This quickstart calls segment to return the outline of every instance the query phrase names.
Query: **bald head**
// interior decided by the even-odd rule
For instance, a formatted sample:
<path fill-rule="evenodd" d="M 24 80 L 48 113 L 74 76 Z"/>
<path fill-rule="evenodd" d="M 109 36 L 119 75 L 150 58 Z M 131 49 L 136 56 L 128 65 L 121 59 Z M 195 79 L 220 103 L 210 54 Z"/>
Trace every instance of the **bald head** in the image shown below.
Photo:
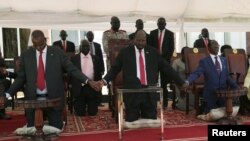
<path fill-rule="evenodd" d="M 31 35 L 32 37 L 32 41 L 34 49 L 35 48 L 39 51 L 41 52 L 46 46 L 46 39 L 43 32 L 40 30 L 34 30 Z"/>
<path fill-rule="evenodd" d="M 142 49 L 142 48 L 146 47 L 147 44 L 146 39 L 146 34 L 144 30 L 138 30 L 136 33 L 134 40 L 134 43 L 138 49 Z"/>

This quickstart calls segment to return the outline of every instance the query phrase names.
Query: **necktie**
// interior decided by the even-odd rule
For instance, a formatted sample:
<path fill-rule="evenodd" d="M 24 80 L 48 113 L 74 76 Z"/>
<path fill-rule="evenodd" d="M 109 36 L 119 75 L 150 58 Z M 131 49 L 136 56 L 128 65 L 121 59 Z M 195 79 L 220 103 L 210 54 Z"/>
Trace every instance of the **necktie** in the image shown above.
<path fill-rule="evenodd" d="M 88 43 L 90 44 L 90 53 L 94 55 L 93 50 L 93 46 L 92 42 Z"/>
<path fill-rule="evenodd" d="M 158 38 L 158 48 L 157 48 L 159 53 L 160 53 L 161 47 L 162 34 L 162 31 L 160 31 L 160 34 Z"/>
<path fill-rule="evenodd" d="M 217 58 L 217 56 L 215 56 L 215 66 L 218 73 L 219 75 L 221 71 L 221 68 L 219 62 Z"/>
<path fill-rule="evenodd" d="M 142 55 L 141 50 L 139 50 L 139 61 L 140 73 L 140 77 L 141 85 L 146 85 L 146 81 L 145 70 L 144 61 Z"/>
<path fill-rule="evenodd" d="M 36 81 L 37 85 L 37 88 L 41 90 L 44 90 L 45 88 L 45 79 L 44 75 L 45 77 L 44 66 L 42 56 L 42 52 L 40 52 L 38 66 L 37 83 Z"/>
<path fill-rule="evenodd" d="M 208 47 L 208 39 L 206 37 L 204 40 L 205 46 L 207 50 L 207 52 L 209 52 Z"/>
<path fill-rule="evenodd" d="M 84 56 L 83 59 L 83 65 L 81 66 L 83 66 L 82 70 L 83 74 L 86 74 L 87 73 L 87 69 L 88 65 L 87 66 L 88 58 L 89 57 Z"/>
<path fill-rule="evenodd" d="M 63 41 L 63 48 L 66 53 L 66 41 Z"/>

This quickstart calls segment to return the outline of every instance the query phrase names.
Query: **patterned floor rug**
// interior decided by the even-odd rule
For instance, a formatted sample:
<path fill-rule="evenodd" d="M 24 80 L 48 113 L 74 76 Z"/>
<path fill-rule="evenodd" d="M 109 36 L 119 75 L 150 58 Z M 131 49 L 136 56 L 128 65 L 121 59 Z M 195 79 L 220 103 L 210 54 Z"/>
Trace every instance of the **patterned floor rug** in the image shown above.
<path fill-rule="evenodd" d="M 64 136 L 71 135 L 75 135 L 83 133 L 89 134 L 90 133 L 98 133 L 113 132 L 118 131 L 118 125 L 115 121 L 115 119 L 110 115 L 112 115 L 110 111 L 104 108 L 104 109 L 99 110 L 98 115 L 96 116 L 87 116 L 83 117 L 75 116 L 69 113 L 67 115 L 67 125 L 66 125 L 62 134 Z M 200 120 L 195 117 L 194 111 L 191 111 L 187 116 L 184 111 L 174 110 L 170 111 L 168 110 L 164 110 L 164 117 L 165 123 L 164 127 L 166 128 L 181 127 L 187 127 L 203 125 L 214 124 L 215 123 L 210 123 Z M 13 119 L 8 121 L 0 120 L 0 141 L 1 139 L 2 138 L 11 137 L 15 136 L 13 133 L 14 130 L 25 125 L 25 121 L 24 112 L 21 110 L 17 109 L 13 111 L 9 109 L 7 113 L 11 115 Z M 241 121 L 250 123 L 250 117 L 241 117 Z"/>

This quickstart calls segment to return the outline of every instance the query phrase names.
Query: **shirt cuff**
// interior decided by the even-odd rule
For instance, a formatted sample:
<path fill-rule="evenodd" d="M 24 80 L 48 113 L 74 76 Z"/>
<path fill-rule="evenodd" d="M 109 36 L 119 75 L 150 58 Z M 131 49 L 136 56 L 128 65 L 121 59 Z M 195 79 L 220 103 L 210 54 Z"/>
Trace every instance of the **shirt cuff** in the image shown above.
<path fill-rule="evenodd" d="M 13 99 L 12 98 L 10 94 L 9 93 L 5 93 L 6 98 L 9 100 Z"/>

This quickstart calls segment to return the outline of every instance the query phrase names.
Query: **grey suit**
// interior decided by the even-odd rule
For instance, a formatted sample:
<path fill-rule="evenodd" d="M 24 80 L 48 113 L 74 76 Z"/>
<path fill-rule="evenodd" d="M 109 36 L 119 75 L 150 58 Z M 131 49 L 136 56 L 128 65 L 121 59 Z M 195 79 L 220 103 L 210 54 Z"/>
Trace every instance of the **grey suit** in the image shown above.
<path fill-rule="evenodd" d="M 78 78 L 81 82 L 85 83 L 88 79 L 85 75 L 81 73 L 81 71 L 74 66 L 69 59 L 62 50 L 57 47 L 53 47 L 49 46 L 47 49 L 46 61 L 45 70 L 45 77 L 48 94 L 49 99 L 57 98 L 61 98 L 61 105 L 56 108 L 52 108 L 48 111 L 49 124 L 58 128 L 62 127 L 61 112 L 64 106 L 65 99 L 64 88 L 64 73 L 65 71 L 74 77 Z M 17 77 L 7 92 L 11 95 L 14 95 L 19 89 L 25 85 L 25 90 L 24 94 L 26 99 L 36 99 L 37 96 L 36 91 L 37 87 L 36 84 L 37 72 L 36 49 L 33 47 L 28 48 L 21 56 L 21 62 L 19 71 L 17 73 Z M 34 109 L 27 110 L 28 126 L 34 126 Z M 57 113 L 57 115 L 53 114 Z"/>
<path fill-rule="evenodd" d="M 122 69 L 123 72 L 123 83 L 125 88 L 140 88 L 142 87 L 138 78 L 137 77 L 136 59 L 135 46 L 131 45 L 122 49 L 121 50 L 118 55 L 113 66 L 112 66 L 110 70 L 104 78 L 108 82 L 112 80 Z M 144 94 L 129 94 L 124 96 L 125 105 L 126 109 L 126 121 L 132 121 L 137 120 L 140 116 L 140 108 L 142 112 L 140 117 L 145 118 L 155 119 L 157 114 L 156 109 L 156 94 L 150 94 L 146 93 Z M 158 76 L 159 70 L 166 74 L 169 78 L 174 80 L 178 85 L 182 85 L 184 82 L 173 69 L 158 53 L 155 48 L 149 47 L 145 47 L 144 50 L 145 55 L 146 73 L 147 81 L 148 85 L 156 85 L 158 81 Z"/>

